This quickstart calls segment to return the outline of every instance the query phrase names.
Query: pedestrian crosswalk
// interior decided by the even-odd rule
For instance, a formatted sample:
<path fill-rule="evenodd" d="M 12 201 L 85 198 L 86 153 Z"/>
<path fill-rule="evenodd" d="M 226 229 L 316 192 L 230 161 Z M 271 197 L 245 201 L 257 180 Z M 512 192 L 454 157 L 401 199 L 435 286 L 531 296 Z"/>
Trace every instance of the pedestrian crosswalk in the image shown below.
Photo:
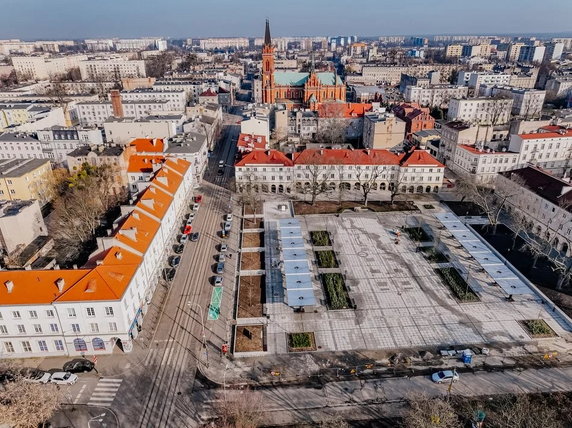
<path fill-rule="evenodd" d="M 101 378 L 97 384 L 92 394 L 88 403 L 90 405 L 110 405 L 113 401 L 121 385 L 123 379 L 109 378 Z"/>

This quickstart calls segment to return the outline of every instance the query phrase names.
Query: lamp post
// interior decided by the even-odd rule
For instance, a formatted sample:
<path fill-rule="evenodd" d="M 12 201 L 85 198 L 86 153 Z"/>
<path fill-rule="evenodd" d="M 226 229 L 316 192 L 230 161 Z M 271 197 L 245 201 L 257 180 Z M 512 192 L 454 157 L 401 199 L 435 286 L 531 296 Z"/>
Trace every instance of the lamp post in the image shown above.
<path fill-rule="evenodd" d="M 100 423 L 103 421 L 102 417 L 106 416 L 106 413 L 102 413 L 102 414 L 95 416 L 88 420 L 88 428 L 90 428 L 90 425 L 92 421 L 96 421 Z"/>

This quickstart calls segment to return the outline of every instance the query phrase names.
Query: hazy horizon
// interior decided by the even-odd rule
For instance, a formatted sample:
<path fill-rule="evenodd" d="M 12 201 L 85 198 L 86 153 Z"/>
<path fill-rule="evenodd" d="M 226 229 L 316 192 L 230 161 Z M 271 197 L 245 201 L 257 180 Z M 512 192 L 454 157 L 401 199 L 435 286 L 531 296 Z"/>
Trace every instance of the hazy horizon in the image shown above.
<path fill-rule="evenodd" d="M 439 6 L 418 0 L 411 0 L 407 3 L 382 5 L 379 0 L 364 0 L 358 7 L 348 8 L 348 3 L 319 0 L 311 2 L 296 0 L 280 3 L 245 0 L 239 3 L 226 0 L 199 3 L 176 0 L 162 0 L 159 12 L 156 3 L 146 0 L 122 0 L 116 3 L 110 0 L 84 1 L 79 8 L 78 3 L 71 0 L 1 0 L 3 13 L 0 17 L 0 39 L 13 38 L 27 40 L 47 39 L 132 38 L 151 36 L 177 38 L 235 37 L 262 37 L 265 18 L 269 17 L 273 36 L 311 36 L 356 35 L 371 37 L 378 35 L 434 35 L 477 34 L 500 35 L 525 34 L 571 34 L 570 15 L 572 11 L 572 0 L 545 0 L 541 2 L 530 0 L 506 0 L 502 1 L 484 0 L 460 6 L 459 1 L 441 0 Z"/>

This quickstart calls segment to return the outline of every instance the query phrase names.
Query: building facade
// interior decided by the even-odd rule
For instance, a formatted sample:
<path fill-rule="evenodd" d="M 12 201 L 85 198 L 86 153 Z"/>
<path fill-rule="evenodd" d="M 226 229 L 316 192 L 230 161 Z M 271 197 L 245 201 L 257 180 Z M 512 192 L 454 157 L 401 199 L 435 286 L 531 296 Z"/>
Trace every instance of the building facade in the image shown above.
<path fill-rule="evenodd" d="M 363 126 L 363 147 L 371 149 L 386 149 L 391 148 L 403 142 L 406 130 L 406 122 L 396 117 L 393 113 L 379 112 L 364 113 Z"/>

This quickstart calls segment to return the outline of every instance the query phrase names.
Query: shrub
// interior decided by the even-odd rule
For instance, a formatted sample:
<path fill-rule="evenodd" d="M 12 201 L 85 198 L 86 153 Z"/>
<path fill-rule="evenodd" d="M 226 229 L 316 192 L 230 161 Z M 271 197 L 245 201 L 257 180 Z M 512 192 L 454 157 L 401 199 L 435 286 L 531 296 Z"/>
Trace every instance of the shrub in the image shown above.
<path fill-rule="evenodd" d="M 439 263 L 443 263 L 448 262 L 448 260 L 446 256 L 442 253 L 437 250 L 433 247 L 421 247 L 421 250 L 424 254 L 426 259 L 430 262 Z"/>
<path fill-rule="evenodd" d="M 312 342 L 311 333 L 305 332 L 303 333 L 293 333 L 289 334 L 289 344 L 290 348 L 310 348 L 313 346 Z"/>
<path fill-rule="evenodd" d="M 328 301 L 330 309 L 345 309 L 349 308 L 349 297 L 345 288 L 344 280 L 342 275 L 338 273 L 326 273 L 321 275 Z"/>
<path fill-rule="evenodd" d="M 338 264 L 335 255 L 333 251 L 328 250 L 326 251 L 318 251 L 315 253 L 317 258 L 318 263 L 318 267 L 323 268 L 337 268 Z"/>
<path fill-rule="evenodd" d="M 464 279 L 455 268 L 450 267 L 448 268 L 444 268 L 436 269 L 436 271 L 446 283 L 456 297 L 462 302 L 474 302 L 479 301 L 477 294 L 472 290 Z"/>
<path fill-rule="evenodd" d="M 420 227 L 414 227 L 412 228 L 403 228 L 403 231 L 408 234 L 409 238 L 415 241 L 422 242 L 431 241 L 431 237 Z"/>
<path fill-rule="evenodd" d="M 331 242 L 328 231 L 312 231 L 311 234 L 311 238 L 313 245 L 318 246 L 331 246 Z"/>
<path fill-rule="evenodd" d="M 527 320 L 523 321 L 524 326 L 526 327 L 532 336 L 554 336 L 554 331 L 550 327 L 544 320 L 540 319 L 535 319 L 533 320 Z"/>

